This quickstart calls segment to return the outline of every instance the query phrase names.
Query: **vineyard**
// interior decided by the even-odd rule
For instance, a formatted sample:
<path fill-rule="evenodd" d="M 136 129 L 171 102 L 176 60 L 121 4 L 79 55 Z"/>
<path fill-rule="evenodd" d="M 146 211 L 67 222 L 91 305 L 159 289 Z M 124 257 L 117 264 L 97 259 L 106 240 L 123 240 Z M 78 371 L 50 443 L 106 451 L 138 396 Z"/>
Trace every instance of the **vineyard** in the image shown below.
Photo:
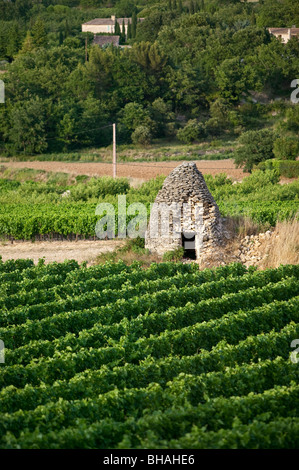
<path fill-rule="evenodd" d="M 29 260 L 0 262 L 0 339 L 5 343 L 5 363 L 0 364 L 0 448 L 7 448 L 224 448 L 297 448 L 299 443 L 298 385 L 299 365 L 290 359 L 292 340 L 299 338 L 299 266 L 287 265 L 261 271 L 235 264 L 199 271 L 197 264 L 167 263 L 153 264 L 145 270 L 136 262 L 129 266 L 121 262 L 88 267 L 69 261 L 45 265 L 41 260 L 36 266 Z"/>
<path fill-rule="evenodd" d="M 137 188 L 131 187 L 126 179 L 119 178 L 115 179 L 104 177 L 68 185 L 56 183 L 35 181 L 27 181 L 21 182 L 16 179 L 0 178 L 0 238 L 22 240 L 64 238 L 74 239 L 95 237 L 95 227 L 100 218 L 95 212 L 97 205 L 102 202 L 109 203 L 114 207 L 116 224 L 116 236 L 118 224 L 118 194 L 126 195 L 127 208 L 130 204 L 137 202 L 146 205 L 148 219 L 150 212 L 150 204 L 154 202 L 155 198 L 163 183 L 163 177 L 147 181 Z M 259 225 L 275 226 L 277 221 L 291 220 L 298 213 L 299 183 L 295 181 L 287 185 L 280 185 L 275 171 L 266 170 L 266 172 L 258 171 L 245 178 L 242 183 L 236 184 L 224 174 L 216 175 L 213 179 L 212 175 L 205 175 L 205 180 L 219 207 L 222 216 L 248 217 Z M 69 197 L 61 197 L 68 190 Z M 134 217 L 127 215 L 127 223 Z"/>

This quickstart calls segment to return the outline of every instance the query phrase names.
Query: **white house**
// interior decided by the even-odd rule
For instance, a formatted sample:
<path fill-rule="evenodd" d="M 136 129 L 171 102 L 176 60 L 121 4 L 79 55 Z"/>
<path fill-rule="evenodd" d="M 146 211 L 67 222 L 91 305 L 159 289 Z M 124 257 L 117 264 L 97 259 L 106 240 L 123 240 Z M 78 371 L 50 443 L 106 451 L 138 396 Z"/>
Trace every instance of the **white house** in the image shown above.
<path fill-rule="evenodd" d="M 132 18 L 116 18 L 116 16 L 112 15 L 111 18 L 97 18 L 83 24 L 82 25 L 82 32 L 90 32 L 96 34 L 115 34 L 115 22 L 117 21 L 120 26 L 122 32 L 122 25 L 125 24 L 125 33 L 127 36 L 128 29 L 128 25 L 132 22 Z M 144 20 L 144 18 L 139 18 L 138 21 L 139 22 Z"/>
<path fill-rule="evenodd" d="M 276 38 L 281 39 L 283 43 L 287 43 L 292 37 L 299 37 L 299 28 L 293 27 L 291 28 L 268 28 L 269 32 L 275 36 Z"/>

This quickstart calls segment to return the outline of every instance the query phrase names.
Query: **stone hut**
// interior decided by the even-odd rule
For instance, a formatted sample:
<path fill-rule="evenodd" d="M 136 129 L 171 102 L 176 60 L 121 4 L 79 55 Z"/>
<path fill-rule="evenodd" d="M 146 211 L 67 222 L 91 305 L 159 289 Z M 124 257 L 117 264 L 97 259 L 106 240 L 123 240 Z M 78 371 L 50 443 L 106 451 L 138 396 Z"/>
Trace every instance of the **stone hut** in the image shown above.
<path fill-rule="evenodd" d="M 165 180 L 162 188 L 159 192 L 151 209 L 150 220 L 145 236 L 145 247 L 154 253 L 161 255 L 168 251 L 184 246 L 185 256 L 194 259 L 199 259 L 212 253 L 216 246 L 221 244 L 223 235 L 221 218 L 218 206 L 208 189 L 202 173 L 197 168 L 194 162 L 188 162 L 180 165 L 173 170 Z"/>

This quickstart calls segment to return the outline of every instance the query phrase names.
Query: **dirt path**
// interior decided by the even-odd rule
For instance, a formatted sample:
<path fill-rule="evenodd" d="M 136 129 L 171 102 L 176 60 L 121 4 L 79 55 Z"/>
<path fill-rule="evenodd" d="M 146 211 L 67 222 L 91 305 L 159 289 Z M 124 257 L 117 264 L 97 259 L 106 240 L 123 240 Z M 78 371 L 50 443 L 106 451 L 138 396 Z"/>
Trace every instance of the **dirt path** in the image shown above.
<path fill-rule="evenodd" d="M 0 253 L 3 261 L 7 261 L 9 259 L 33 259 L 36 264 L 39 259 L 44 257 L 46 263 L 55 262 L 62 262 L 67 259 L 74 259 L 80 263 L 86 261 L 90 264 L 98 255 L 102 253 L 114 251 L 115 248 L 123 243 L 122 241 L 112 240 L 101 240 L 93 241 L 85 240 L 87 241 L 70 242 L 66 241 L 40 242 L 28 242 L 0 243 Z"/>
<path fill-rule="evenodd" d="M 72 163 L 58 162 L 41 162 L 35 161 L 33 162 L 3 162 L 3 165 L 13 168 L 29 168 L 54 172 L 61 172 L 70 173 L 75 175 L 102 176 L 107 175 L 112 177 L 112 164 L 106 163 L 80 163 L 76 162 Z M 121 177 L 125 177 L 143 180 L 147 180 L 159 175 L 163 175 L 167 176 L 174 168 L 184 161 L 164 161 L 162 162 L 118 163 L 117 167 L 117 176 Z M 214 175 L 220 173 L 225 173 L 235 180 L 242 180 L 248 173 L 243 173 L 243 169 L 237 169 L 232 159 L 214 161 L 206 160 L 201 160 L 195 161 L 199 170 L 204 174 L 208 173 Z"/>

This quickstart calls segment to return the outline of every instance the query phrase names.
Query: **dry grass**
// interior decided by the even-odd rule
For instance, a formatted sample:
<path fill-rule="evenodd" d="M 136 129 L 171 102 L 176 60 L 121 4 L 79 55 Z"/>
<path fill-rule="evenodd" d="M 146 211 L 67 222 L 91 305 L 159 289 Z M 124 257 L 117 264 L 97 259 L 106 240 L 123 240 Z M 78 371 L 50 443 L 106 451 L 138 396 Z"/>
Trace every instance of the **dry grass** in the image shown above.
<path fill-rule="evenodd" d="M 227 231 L 229 235 L 231 240 L 244 238 L 246 236 L 256 235 L 259 233 L 267 231 L 270 227 L 270 225 L 262 225 L 254 222 L 249 217 L 237 216 L 231 217 L 233 216 L 227 216 L 225 222 L 224 227 L 226 231 Z"/>
<path fill-rule="evenodd" d="M 299 221 L 297 217 L 293 220 L 288 222 L 278 222 L 270 241 L 265 241 L 261 247 L 262 259 L 260 266 L 263 269 L 271 267 L 274 268 L 282 264 L 299 264 Z"/>

